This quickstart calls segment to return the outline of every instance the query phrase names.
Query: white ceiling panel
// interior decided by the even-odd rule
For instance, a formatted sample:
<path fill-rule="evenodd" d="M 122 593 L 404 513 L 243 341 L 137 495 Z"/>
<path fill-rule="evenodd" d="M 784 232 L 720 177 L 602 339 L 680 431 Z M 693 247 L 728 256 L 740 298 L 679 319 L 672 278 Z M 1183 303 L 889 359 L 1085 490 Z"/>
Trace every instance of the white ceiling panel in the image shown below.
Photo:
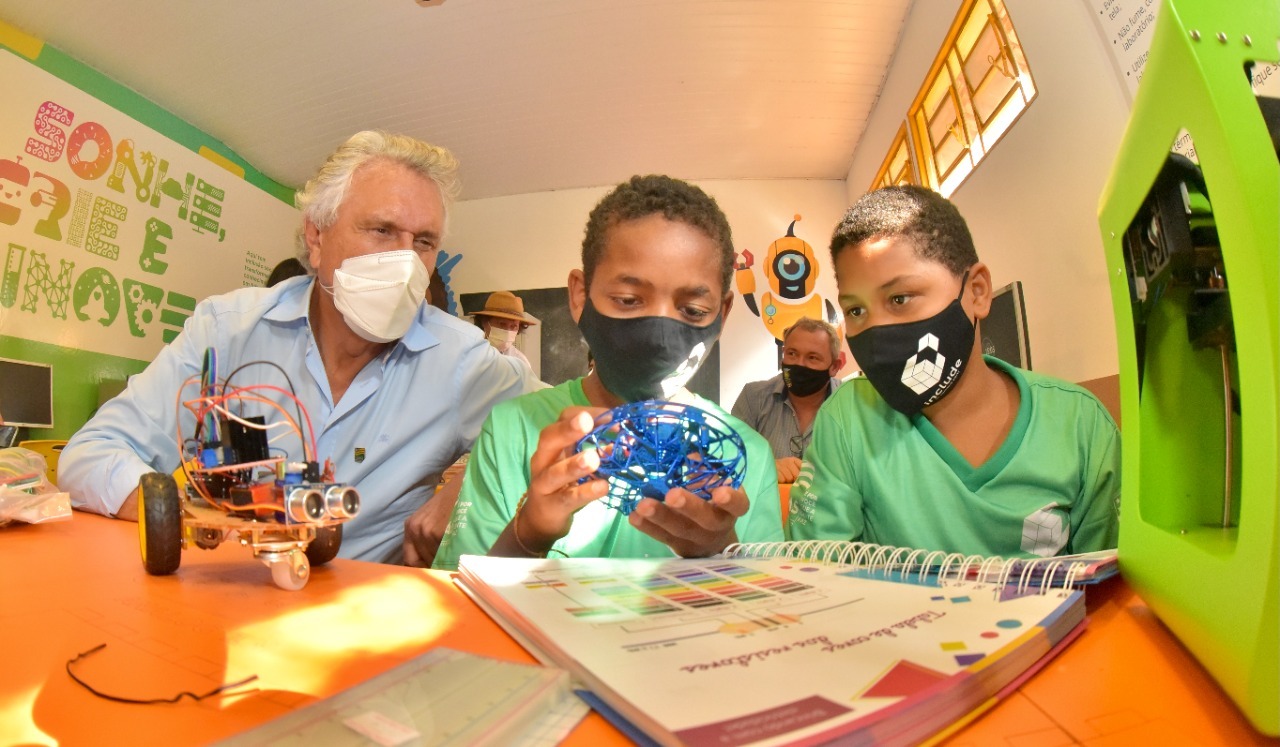
<path fill-rule="evenodd" d="M 86 63 L 225 143 L 269 177 L 293 187 L 303 183 L 337 144 L 358 129 L 379 128 L 403 132 L 452 148 L 462 163 L 463 199 L 612 184 L 636 173 L 666 173 L 688 179 L 775 178 L 844 179 L 891 60 L 912 0 L 452 0 L 422 8 L 413 0 L 220 0 L 214 3 L 59 0 L 0 0 L 0 18 Z"/>

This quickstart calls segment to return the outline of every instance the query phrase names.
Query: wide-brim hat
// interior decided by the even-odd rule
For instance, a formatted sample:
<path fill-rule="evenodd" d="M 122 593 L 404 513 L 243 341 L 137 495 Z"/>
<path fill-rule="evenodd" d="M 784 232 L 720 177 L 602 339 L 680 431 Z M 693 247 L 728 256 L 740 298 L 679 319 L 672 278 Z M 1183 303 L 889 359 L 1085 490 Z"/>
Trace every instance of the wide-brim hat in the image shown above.
<path fill-rule="evenodd" d="M 508 291 L 497 291 L 489 295 L 483 309 L 475 312 L 475 316 L 488 316 L 515 320 L 526 324 L 535 325 L 539 323 L 535 318 L 525 313 L 522 299 Z"/>

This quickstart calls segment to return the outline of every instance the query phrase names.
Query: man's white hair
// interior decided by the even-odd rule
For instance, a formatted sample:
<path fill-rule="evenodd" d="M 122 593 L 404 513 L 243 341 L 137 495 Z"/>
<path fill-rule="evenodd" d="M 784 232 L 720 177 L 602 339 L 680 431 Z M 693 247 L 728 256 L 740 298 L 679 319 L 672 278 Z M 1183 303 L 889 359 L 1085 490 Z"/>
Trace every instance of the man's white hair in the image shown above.
<path fill-rule="evenodd" d="M 401 164 L 435 183 L 440 191 L 444 204 L 447 227 L 448 210 L 459 191 L 456 159 L 449 150 L 408 136 L 376 131 L 362 131 L 352 136 L 330 155 L 318 172 L 296 195 L 295 204 L 302 212 L 304 221 L 297 234 L 297 257 L 310 274 L 314 274 L 305 237 L 305 221 L 309 220 L 323 231 L 334 223 L 354 173 L 370 161 L 385 159 Z"/>

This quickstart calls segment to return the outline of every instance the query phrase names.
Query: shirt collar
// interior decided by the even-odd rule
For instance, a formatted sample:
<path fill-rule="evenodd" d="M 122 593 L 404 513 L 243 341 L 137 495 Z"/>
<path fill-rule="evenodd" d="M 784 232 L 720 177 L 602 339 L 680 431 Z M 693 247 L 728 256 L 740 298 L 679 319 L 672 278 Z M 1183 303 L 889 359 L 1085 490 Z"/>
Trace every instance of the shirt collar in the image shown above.
<path fill-rule="evenodd" d="M 311 288 L 315 285 L 313 276 L 305 279 L 290 279 L 281 284 L 277 302 L 265 313 L 263 318 L 269 321 L 285 323 L 296 322 L 307 319 Z"/>
<path fill-rule="evenodd" d="M 778 397 L 786 397 L 785 381 L 782 373 L 780 373 L 775 377 L 773 386 L 771 390 L 774 395 Z"/>
<path fill-rule="evenodd" d="M 286 324 L 308 321 L 311 294 L 317 291 L 318 285 L 313 276 L 306 280 L 286 281 L 289 285 L 283 288 L 278 301 L 264 316 L 265 320 Z M 398 342 L 410 351 L 417 352 L 438 344 L 438 338 L 426 328 L 426 319 L 428 315 L 437 310 L 425 301 L 420 307 L 408 331 Z"/>

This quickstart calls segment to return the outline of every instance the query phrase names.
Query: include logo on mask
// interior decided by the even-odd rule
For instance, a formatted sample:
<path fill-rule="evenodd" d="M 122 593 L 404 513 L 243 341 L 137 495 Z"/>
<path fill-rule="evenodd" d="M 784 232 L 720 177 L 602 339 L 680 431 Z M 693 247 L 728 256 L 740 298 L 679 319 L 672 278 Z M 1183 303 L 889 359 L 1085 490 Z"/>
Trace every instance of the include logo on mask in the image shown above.
<path fill-rule="evenodd" d="M 335 305 L 350 328 L 362 338 L 371 342 L 386 343 L 398 340 L 407 332 L 424 300 L 430 274 L 415 251 L 398 250 L 347 258 L 333 274 L 333 286 L 320 286 L 334 297 Z"/>
<path fill-rule="evenodd" d="M 719 334 L 723 318 L 719 316 L 708 326 L 700 327 L 662 316 L 621 318 L 604 316 L 596 310 L 588 297 L 578 325 L 592 353 L 595 363 L 595 371 L 608 391 L 628 402 L 652 399 L 667 399 L 684 387 L 701 366 Z"/>
<path fill-rule="evenodd" d="M 938 314 L 920 321 L 872 327 L 847 340 L 851 351 L 870 383 L 892 408 L 909 415 L 914 415 L 952 391 L 972 353 L 976 327 L 966 314 L 960 301 L 968 276 L 967 272 L 962 280 L 960 294 Z"/>
<path fill-rule="evenodd" d="M 927 333 L 918 341 L 918 353 L 907 360 L 902 373 L 901 382 L 918 394 L 922 394 L 941 380 L 946 357 L 937 352 L 940 344 L 937 337 L 931 333 Z M 927 358 L 919 360 L 926 351 L 933 351 L 935 357 L 931 360 Z"/>
<path fill-rule="evenodd" d="M 812 395 L 825 387 L 829 382 L 831 377 L 828 369 L 815 369 L 798 364 L 782 364 L 782 371 L 784 386 L 789 393 L 802 397 Z"/>

